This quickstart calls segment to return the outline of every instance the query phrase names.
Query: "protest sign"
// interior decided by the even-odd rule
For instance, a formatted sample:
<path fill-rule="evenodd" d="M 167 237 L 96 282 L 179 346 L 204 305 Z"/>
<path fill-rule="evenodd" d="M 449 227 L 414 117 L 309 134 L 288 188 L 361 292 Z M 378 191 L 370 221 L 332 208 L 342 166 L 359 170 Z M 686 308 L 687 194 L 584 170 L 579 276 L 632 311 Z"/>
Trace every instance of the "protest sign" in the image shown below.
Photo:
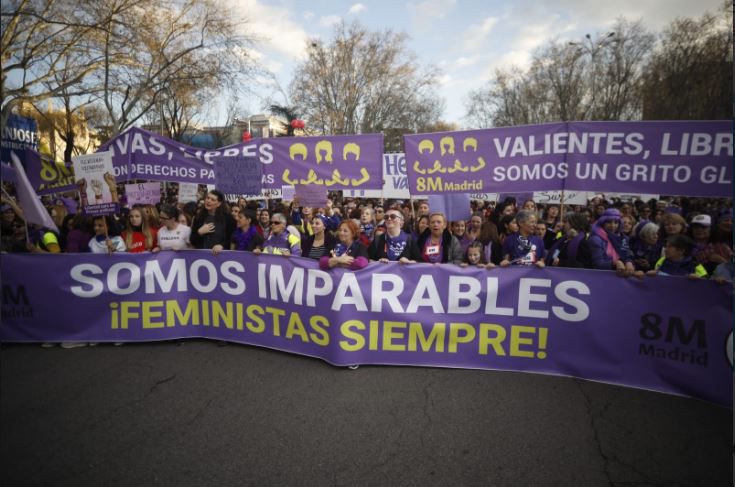
<path fill-rule="evenodd" d="M 588 198 L 591 193 L 586 191 L 574 191 L 570 190 L 568 191 L 542 191 L 533 193 L 533 201 L 540 204 L 560 204 L 563 196 L 563 204 L 576 205 L 586 205 L 588 201 Z"/>
<path fill-rule="evenodd" d="M 499 197 L 499 193 L 470 193 L 470 200 L 475 200 L 491 202 L 497 202 Z"/>
<path fill-rule="evenodd" d="M 178 201 L 182 203 L 193 202 L 198 202 L 198 191 L 199 185 L 196 183 L 179 183 L 178 197 Z"/>
<path fill-rule="evenodd" d="M 215 181 L 215 185 L 217 189 L 225 193 L 244 194 L 260 194 L 262 186 L 262 165 L 256 157 L 244 157 L 239 155 L 234 157 L 218 156 L 214 157 Z"/>
<path fill-rule="evenodd" d="M 147 182 L 149 183 L 125 184 L 125 192 L 127 199 L 127 203 L 131 206 L 135 204 L 156 204 L 161 202 L 161 183 L 157 182 Z"/>
<path fill-rule="evenodd" d="M 673 122 L 570 122 L 539 125 L 404 136 L 409 186 L 412 195 L 446 192 L 497 192 L 564 190 L 601 191 L 719 197 L 731 197 L 732 176 L 733 138 L 731 121 L 679 121 Z"/>
<path fill-rule="evenodd" d="M 23 153 L 25 149 L 29 149 L 33 151 L 38 151 L 38 136 L 37 123 L 35 119 L 29 117 L 25 117 L 10 113 L 6 122 L 2 128 L 2 133 L 0 139 L 0 161 L 10 164 L 11 160 L 10 152 L 14 151 L 25 167 L 25 161 L 23 157 Z M 33 184 L 33 182 L 29 169 L 25 168 L 26 173 Z"/>
<path fill-rule="evenodd" d="M 113 173 L 112 156 L 111 152 L 99 152 L 97 153 L 77 156 L 72 159 L 77 186 L 80 193 L 83 212 L 88 215 L 110 214 L 116 212 L 118 207 L 118 197 L 115 180 Z"/>
<path fill-rule="evenodd" d="M 307 186 L 297 185 L 295 188 L 294 200 L 297 201 L 299 206 L 304 206 L 316 208 L 322 208 L 326 206 L 327 200 L 327 192 L 326 188 L 318 186 Z"/>
<path fill-rule="evenodd" d="M 8 342 L 135 342 L 200 337 L 250 344 L 321 358 L 334 365 L 367 364 L 416 365 L 521 371 L 568 376 L 700 398 L 732 408 L 732 288 L 711 281 L 662 276 L 645 279 L 622 279 L 613 272 L 574 269 L 518 267 L 489 271 L 450 265 L 374 263 L 359 271 L 341 269 L 321 270 L 315 260 L 226 251 L 216 256 L 206 251 L 183 251 L 175 253 L 102 255 L 92 254 L 32 255 L 2 254 L 4 294 L 0 340 Z"/>
<path fill-rule="evenodd" d="M 405 166 L 405 157 L 403 153 L 388 153 L 383 155 L 383 185 L 382 190 L 343 190 L 344 197 L 361 198 L 409 199 L 410 199 L 410 194 L 408 190 L 408 183 Z"/>

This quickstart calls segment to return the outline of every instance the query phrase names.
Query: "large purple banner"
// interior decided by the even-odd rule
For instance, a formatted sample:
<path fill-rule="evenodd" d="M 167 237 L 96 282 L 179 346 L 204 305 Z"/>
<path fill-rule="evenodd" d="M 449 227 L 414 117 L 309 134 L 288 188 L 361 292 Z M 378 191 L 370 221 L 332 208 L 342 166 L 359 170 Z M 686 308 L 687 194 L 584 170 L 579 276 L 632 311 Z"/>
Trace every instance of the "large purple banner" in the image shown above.
<path fill-rule="evenodd" d="M 285 185 L 320 185 L 334 190 L 347 189 L 382 189 L 382 165 L 383 135 L 378 134 L 313 137 L 283 137 L 263 139 L 212 150 L 191 147 L 139 128 L 132 128 L 108 142 L 100 150 L 112 150 L 116 180 L 145 179 L 155 181 L 173 181 L 215 185 L 214 160 L 219 157 L 233 157 L 256 158 L 263 164 L 262 187 L 279 189 Z"/>
<path fill-rule="evenodd" d="M 484 270 L 445 265 L 418 264 L 407 266 L 374 263 L 359 272 L 336 269 L 324 272 L 311 259 L 228 252 L 215 256 L 205 251 L 185 251 L 176 253 L 99 255 L 2 255 L 3 291 L 1 340 L 19 342 L 68 341 L 118 342 L 167 340 L 190 337 L 202 337 L 251 344 L 324 359 L 335 365 L 366 364 L 393 364 L 524 371 L 569 376 L 700 398 L 732 408 L 731 370 L 732 352 L 732 286 L 673 277 L 659 277 L 640 280 L 618 278 L 613 272 L 583 270 L 519 268 Z"/>
<path fill-rule="evenodd" d="M 465 193 L 535 191 L 568 189 L 575 190 L 719 197 L 730 197 L 732 193 L 733 134 L 731 121 L 668 121 L 664 122 L 576 122 L 404 136 L 409 187 L 412 195 L 451 192 Z"/>

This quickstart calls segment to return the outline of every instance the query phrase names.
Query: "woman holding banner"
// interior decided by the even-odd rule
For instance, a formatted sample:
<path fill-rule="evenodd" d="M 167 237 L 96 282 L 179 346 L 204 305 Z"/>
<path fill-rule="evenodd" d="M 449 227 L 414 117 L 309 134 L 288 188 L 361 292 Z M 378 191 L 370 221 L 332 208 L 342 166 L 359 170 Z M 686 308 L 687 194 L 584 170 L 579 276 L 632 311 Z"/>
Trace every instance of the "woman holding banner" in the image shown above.
<path fill-rule="evenodd" d="M 127 251 L 131 253 L 141 253 L 147 251 L 158 251 L 157 228 L 151 227 L 148 216 L 145 214 L 143 209 L 139 207 L 135 207 L 130 210 L 126 223 L 126 227 L 121 235 L 125 242 Z"/>
<path fill-rule="evenodd" d="M 235 229 L 235 223 L 229 212 L 229 207 L 226 203 L 224 194 L 218 190 L 212 190 L 207 195 L 204 201 L 204 205 L 199 210 L 193 221 L 191 232 L 191 242 L 196 249 L 211 249 L 215 256 L 224 249 L 229 247 L 230 238 Z"/>
<path fill-rule="evenodd" d="M 415 238 L 402 230 L 403 222 L 403 215 L 400 210 L 391 208 L 385 215 L 386 232 L 377 235 L 369 249 L 369 255 L 371 260 L 387 263 L 392 261 L 396 261 L 403 264 L 416 262 L 420 257 Z"/>
<path fill-rule="evenodd" d="M 367 266 L 368 262 L 368 256 L 366 247 L 360 241 L 360 229 L 354 221 L 350 220 L 345 220 L 338 226 L 337 235 L 339 241 L 329 255 L 325 256 L 320 259 L 320 268 L 325 270 L 336 267 L 341 267 L 353 270 L 358 270 Z"/>
<path fill-rule="evenodd" d="M 313 232 L 311 235 L 304 237 L 301 244 L 302 252 L 302 256 L 317 260 L 329 255 L 337 243 L 337 240 L 331 232 L 326 230 L 326 225 L 325 221 L 326 217 L 318 215 L 313 217 L 310 226 Z"/>
<path fill-rule="evenodd" d="M 432 213 L 429 218 L 429 227 L 418 237 L 418 245 L 422 261 L 429 263 L 452 263 L 459 266 L 462 262 L 463 254 L 459 241 L 447 230 L 447 222 L 444 213 Z"/>
<path fill-rule="evenodd" d="M 590 249 L 592 268 L 604 270 L 614 270 L 622 275 L 629 276 L 635 272 L 632 253 L 630 249 L 628 238 L 620 232 L 621 220 L 621 213 L 616 208 L 609 208 L 604 211 L 593 226 L 588 242 Z"/>
<path fill-rule="evenodd" d="M 534 234 L 537 218 L 536 213 L 528 210 L 522 210 L 517 213 L 515 218 L 518 227 L 518 231 L 507 236 L 502 247 L 503 259 L 500 263 L 500 267 L 506 267 L 512 265 L 534 265 L 538 267 L 544 267 L 545 246 L 542 240 Z"/>
<path fill-rule="evenodd" d="M 159 250 L 174 250 L 176 251 L 191 248 L 190 239 L 191 231 L 190 227 L 179 222 L 180 211 L 174 205 L 163 204 L 159 214 L 159 219 L 163 225 L 158 232 Z"/>

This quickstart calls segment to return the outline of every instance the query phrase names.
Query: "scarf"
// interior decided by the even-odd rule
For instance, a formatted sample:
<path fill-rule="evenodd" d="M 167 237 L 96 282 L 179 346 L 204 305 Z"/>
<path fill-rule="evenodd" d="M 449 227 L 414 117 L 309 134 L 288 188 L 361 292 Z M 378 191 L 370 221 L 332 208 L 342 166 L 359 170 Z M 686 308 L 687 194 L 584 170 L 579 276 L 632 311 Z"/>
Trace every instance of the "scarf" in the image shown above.
<path fill-rule="evenodd" d="M 599 236 L 606 242 L 606 253 L 612 260 L 614 266 L 620 259 L 617 249 L 619 249 L 622 240 L 622 236 L 609 234 L 601 227 L 595 227 L 593 231 Z"/>

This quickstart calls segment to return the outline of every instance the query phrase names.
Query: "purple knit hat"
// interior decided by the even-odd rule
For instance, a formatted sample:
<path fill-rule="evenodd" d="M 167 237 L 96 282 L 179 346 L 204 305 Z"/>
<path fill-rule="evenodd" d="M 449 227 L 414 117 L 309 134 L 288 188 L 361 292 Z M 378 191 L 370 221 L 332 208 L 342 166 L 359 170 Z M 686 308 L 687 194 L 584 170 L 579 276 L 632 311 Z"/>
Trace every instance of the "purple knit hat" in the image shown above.
<path fill-rule="evenodd" d="M 603 213 L 597 220 L 595 223 L 596 226 L 601 226 L 608 221 L 620 221 L 621 215 L 620 211 L 614 208 L 607 208 Z"/>

